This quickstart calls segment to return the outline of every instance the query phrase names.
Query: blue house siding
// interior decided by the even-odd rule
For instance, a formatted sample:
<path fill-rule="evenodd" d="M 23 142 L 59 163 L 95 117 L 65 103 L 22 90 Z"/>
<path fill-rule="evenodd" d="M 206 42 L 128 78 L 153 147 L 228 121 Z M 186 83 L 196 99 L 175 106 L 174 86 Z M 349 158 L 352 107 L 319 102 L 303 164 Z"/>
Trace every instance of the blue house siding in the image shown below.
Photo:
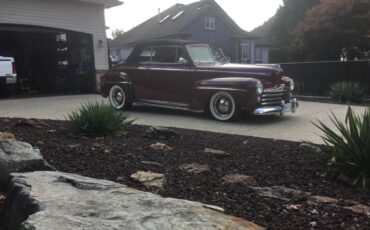
<path fill-rule="evenodd" d="M 216 44 L 222 48 L 226 56 L 229 56 L 233 61 L 237 61 L 237 40 L 233 36 L 233 32 L 212 10 L 208 10 L 202 14 L 198 17 L 183 30 L 183 34 L 187 34 L 191 35 L 186 39 L 193 40 L 203 42 L 208 42 Z M 215 30 L 205 30 L 205 17 L 214 17 L 216 21 L 215 24 Z"/>

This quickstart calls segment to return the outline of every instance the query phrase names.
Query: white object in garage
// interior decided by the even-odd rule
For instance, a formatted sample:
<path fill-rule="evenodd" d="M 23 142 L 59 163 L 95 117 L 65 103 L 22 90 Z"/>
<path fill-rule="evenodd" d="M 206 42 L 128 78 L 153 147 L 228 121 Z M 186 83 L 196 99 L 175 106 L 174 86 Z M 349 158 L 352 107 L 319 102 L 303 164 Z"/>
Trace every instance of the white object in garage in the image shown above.
<path fill-rule="evenodd" d="M 17 77 L 16 72 L 14 59 L 10 57 L 4 57 L 0 56 L 0 84 L 15 84 L 17 80 Z M 1 80 L 1 79 L 5 79 L 6 80 Z"/>

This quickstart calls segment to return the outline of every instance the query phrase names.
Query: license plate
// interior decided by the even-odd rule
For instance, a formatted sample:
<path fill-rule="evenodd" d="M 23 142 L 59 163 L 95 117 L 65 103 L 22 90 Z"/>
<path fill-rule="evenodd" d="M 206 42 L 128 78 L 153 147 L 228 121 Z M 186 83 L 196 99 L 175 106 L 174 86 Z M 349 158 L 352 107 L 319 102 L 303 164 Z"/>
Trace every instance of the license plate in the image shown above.
<path fill-rule="evenodd" d="M 292 110 L 292 103 L 288 103 L 284 105 L 283 112 L 292 112 L 293 108 Z"/>

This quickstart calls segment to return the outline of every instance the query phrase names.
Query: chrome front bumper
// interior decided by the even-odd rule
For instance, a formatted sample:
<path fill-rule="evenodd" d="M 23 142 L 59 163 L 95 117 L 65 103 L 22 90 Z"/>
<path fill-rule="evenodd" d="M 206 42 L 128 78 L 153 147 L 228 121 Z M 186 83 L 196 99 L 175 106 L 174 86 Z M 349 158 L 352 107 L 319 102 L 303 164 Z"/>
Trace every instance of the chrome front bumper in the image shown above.
<path fill-rule="evenodd" d="M 254 114 L 257 115 L 271 115 L 273 114 L 278 115 L 282 115 L 285 113 L 290 112 L 295 113 L 299 105 L 297 99 L 295 98 L 293 98 L 289 103 L 285 103 L 283 100 L 279 106 L 267 106 L 258 108 L 254 110 Z"/>

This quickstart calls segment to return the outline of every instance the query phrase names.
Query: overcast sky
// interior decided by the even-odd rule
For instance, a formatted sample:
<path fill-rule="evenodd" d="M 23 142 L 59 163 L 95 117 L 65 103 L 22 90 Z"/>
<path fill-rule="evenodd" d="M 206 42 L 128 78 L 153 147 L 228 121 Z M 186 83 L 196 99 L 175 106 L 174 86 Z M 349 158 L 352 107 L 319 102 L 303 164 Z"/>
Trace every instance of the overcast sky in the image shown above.
<path fill-rule="evenodd" d="M 158 7 L 163 11 L 177 3 L 189 4 L 198 0 L 120 0 L 125 3 L 123 5 L 106 10 L 106 25 L 112 29 L 108 31 L 108 35 L 110 38 L 111 30 L 116 29 L 123 29 L 124 31 L 128 31 L 134 27 L 150 18 L 158 13 Z M 245 30 L 249 31 L 262 24 L 275 14 L 277 10 L 282 3 L 282 0 L 216 0 L 219 5 L 228 13 L 231 18 L 233 18 L 238 25 Z"/>

